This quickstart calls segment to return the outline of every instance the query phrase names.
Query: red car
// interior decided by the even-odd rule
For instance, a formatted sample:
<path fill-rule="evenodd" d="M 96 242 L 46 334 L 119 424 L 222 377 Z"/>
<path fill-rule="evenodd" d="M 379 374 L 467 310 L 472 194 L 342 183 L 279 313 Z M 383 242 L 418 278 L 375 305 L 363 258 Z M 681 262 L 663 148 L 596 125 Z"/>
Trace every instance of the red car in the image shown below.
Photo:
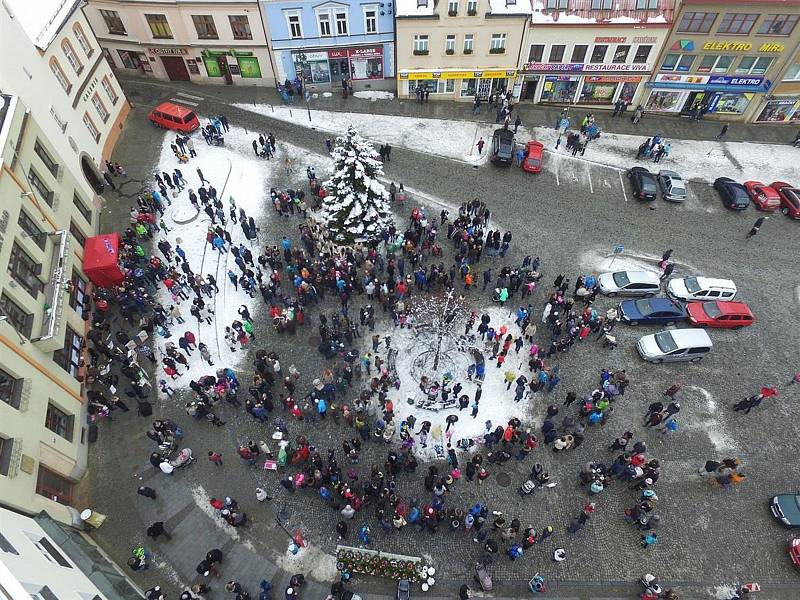
<path fill-rule="evenodd" d="M 158 127 L 189 133 L 195 130 L 200 126 L 199 121 L 194 112 L 187 107 L 169 102 L 164 102 L 149 113 L 148 118 L 152 123 Z"/>
<path fill-rule="evenodd" d="M 792 562 L 796 567 L 800 568 L 800 538 L 795 538 L 790 541 L 789 548 L 789 555 Z"/>
<path fill-rule="evenodd" d="M 542 168 L 543 144 L 537 141 L 532 140 L 527 143 L 525 154 L 525 158 L 522 163 L 523 170 L 534 173 L 540 172 Z"/>
<path fill-rule="evenodd" d="M 776 181 L 769 185 L 778 192 L 781 200 L 781 211 L 786 215 L 796 219 L 800 219 L 800 189 L 785 182 Z"/>
<path fill-rule="evenodd" d="M 710 302 L 689 302 L 687 306 L 688 321 L 694 325 L 702 327 L 738 329 L 753 324 L 756 320 L 746 304 L 741 302 L 728 302 L 712 301 Z"/>
<path fill-rule="evenodd" d="M 781 198 L 776 190 L 759 181 L 746 181 L 743 185 L 754 204 L 761 210 L 771 212 L 779 208 L 781 203 Z"/>

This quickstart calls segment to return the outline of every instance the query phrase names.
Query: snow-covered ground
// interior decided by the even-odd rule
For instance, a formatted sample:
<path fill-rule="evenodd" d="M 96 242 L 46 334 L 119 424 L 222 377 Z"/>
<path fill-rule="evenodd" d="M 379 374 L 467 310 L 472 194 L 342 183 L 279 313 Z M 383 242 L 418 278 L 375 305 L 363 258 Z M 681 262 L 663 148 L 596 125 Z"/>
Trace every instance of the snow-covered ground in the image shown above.
<path fill-rule="evenodd" d="M 392 92 L 375 90 L 366 90 L 362 91 L 353 92 L 353 96 L 359 98 L 364 99 L 368 99 L 372 101 L 381 100 L 390 100 L 394 98 L 394 94 Z"/>

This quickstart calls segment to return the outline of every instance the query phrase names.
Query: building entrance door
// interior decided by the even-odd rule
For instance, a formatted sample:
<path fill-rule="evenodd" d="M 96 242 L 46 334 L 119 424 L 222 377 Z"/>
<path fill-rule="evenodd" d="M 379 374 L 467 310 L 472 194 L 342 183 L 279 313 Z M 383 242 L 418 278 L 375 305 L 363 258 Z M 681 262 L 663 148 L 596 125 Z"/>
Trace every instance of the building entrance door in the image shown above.
<path fill-rule="evenodd" d="M 190 81 L 190 76 L 183 58 L 179 56 L 162 56 L 160 57 L 168 76 L 171 81 Z"/>
<path fill-rule="evenodd" d="M 476 91 L 476 95 L 482 99 L 486 99 L 491 94 L 492 88 L 492 80 L 487 78 L 479 79 Z"/>

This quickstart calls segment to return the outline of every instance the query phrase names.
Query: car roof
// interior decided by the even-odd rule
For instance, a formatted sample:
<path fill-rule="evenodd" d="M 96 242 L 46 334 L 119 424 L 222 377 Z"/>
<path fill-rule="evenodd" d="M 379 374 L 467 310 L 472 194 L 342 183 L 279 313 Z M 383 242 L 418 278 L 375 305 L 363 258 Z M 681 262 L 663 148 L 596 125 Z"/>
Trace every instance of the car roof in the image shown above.
<path fill-rule="evenodd" d="M 633 283 L 657 283 L 661 281 L 658 275 L 652 272 L 646 271 L 616 271 L 608 274 L 613 276 L 613 274 L 618 272 L 625 273 L 629 280 Z"/>
<path fill-rule="evenodd" d="M 514 134 L 510 129 L 501 128 L 494 131 L 493 137 L 505 137 L 510 139 L 514 139 Z"/>
<path fill-rule="evenodd" d="M 714 287 L 725 288 L 729 288 L 736 289 L 736 285 L 732 280 L 719 278 L 713 278 L 697 276 L 696 279 L 699 285 L 704 289 Z"/>
<path fill-rule="evenodd" d="M 527 142 L 527 147 L 530 148 L 543 148 L 543 144 L 541 142 L 534 140 L 532 140 Z"/>
<path fill-rule="evenodd" d="M 630 168 L 630 172 L 635 172 L 652 176 L 654 175 L 647 169 L 643 167 L 637 166 Z"/>
<path fill-rule="evenodd" d="M 696 346 L 713 346 L 712 342 L 707 332 L 703 329 L 691 328 L 685 329 L 676 329 L 668 330 L 677 346 L 681 347 Z"/>
<path fill-rule="evenodd" d="M 163 102 L 157 106 L 154 110 L 183 118 L 189 113 L 194 112 L 190 108 L 177 104 L 170 102 Z"/>
<path fill-rule="evenodd" d="M 775 181 L 771 183 L 770 182 L 770 187 L 777 190 L 784 187 L 794 188 L 795 186 L 792 185 L 786 182 L 780 181 Z"/>
<path fill-rule="evenodd" d="M 743 302 L 728 302 L 714 301 L 721 314 L 731 315 L 732 314 L 746 314 L 752 316 L 752 313 L 748 306 Z"/>
<path fill-rule="evenodd" d="M 651 306 L 657 310 L 660 310 L 676 308 L 682 308 L 682 304 L 668 297 L 654 297 L 652 298 L 646 299 L 651 305 Z"/>
<path fill-rule="evenodd" d="M 674 179 L 678 179 L 682 180 L 682 178 L 677 172 L 669 170 L 661 170 L 663 171 L 659 171 L 658 175 L 661 176 L 669 177 Z"/>

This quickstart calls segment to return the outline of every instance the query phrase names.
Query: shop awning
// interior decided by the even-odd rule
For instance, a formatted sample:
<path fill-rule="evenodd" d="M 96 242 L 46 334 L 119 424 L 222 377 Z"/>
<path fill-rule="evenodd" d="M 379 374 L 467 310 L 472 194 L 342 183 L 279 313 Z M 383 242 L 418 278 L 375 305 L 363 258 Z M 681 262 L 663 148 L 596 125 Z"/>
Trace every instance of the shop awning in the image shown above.
<path fill-rule="evenodd" d="M 111 233 L 92 237 L 87 239 L 84 248 L 83 270 L 87 277 L 96 285 L 100 287 L 109 287 L 120 284 L 124 280 L 124 275 L 118 264 L 118 256 L 120 237 L 118 233 Z"/>

